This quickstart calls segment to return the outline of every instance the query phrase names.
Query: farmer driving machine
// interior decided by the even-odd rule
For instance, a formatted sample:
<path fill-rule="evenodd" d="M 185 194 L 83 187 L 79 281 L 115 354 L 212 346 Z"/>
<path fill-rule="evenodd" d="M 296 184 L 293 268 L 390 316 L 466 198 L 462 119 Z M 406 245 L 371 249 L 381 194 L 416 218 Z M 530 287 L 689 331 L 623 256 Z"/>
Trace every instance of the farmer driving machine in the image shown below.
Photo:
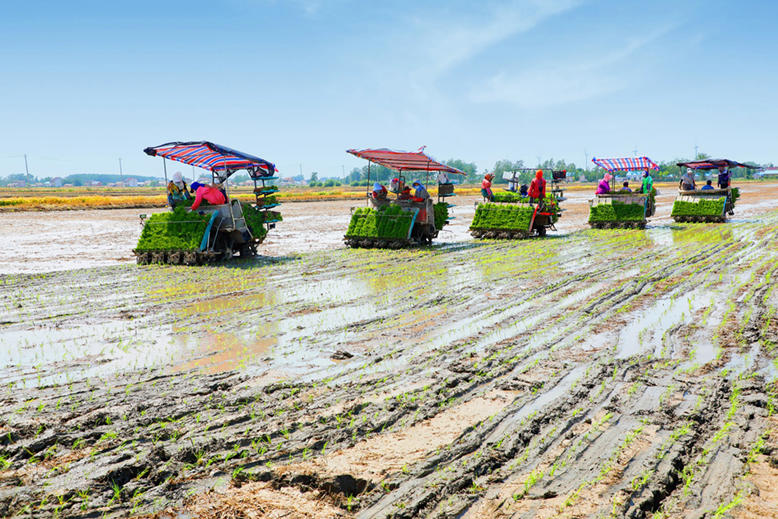
<path fill-rule="evenodd" d="M 726 159 L 711 159 L 679 163 L 678 167 L 685 167 L 689 170 L 692 180 L 697 170 L 707 173 L 714 170 L 718 170 L 718 189 L 701 189 L 683 190 L 683 179 L 677 196 L 674 202 L 671 217 L 678 222 L 719 223 L 726 222 L 728 215 L 733 215 L 735 203 L 739 196 L 739 189 L 731 187 L 730 171 L 737 167 L 755 169 L 756 167 Z"/>
<path fill-rule="evenodd" d="M 522 174 L 539 171 L 535 169 L 517 169 L 503 174 L 503 178 L 509 181 L 510 189 L 505 192 L 493 194 L 493 202 L 476 203 L 476 212 L 470 227 L 471 235 L 476 238 L 495 239 L 523 239 L 534 235 L 542 237 L 546 235 L 548 230 L 556 230 L 554 224 L 558 221 L 562 211 L 559 207 L 559 202 L 564 200 L 563 191 L 559 184 L 566 180 L 566 170 L 551 170 L 552 186 L 544 198 L 531 198 L 524 187 L 517 193 Z"/>
<path fill-rule="evenodd" d="M 647 157 L 634 157 L 632 158 L 598 159 L 593 158 L 592 162 L 607 171 L 609 175 L 618 172 L 645 172 L 641 186 L 637 191 L 633 192 L 625 190 L 615 191 L 615 181 L 613 181 L 609 192 L 596 194 L 595 199 L 590 201 L 589 224 L 593 228 L 645 229 L 647 218 L 653 216 L 655 211 L 655 197 L 656 193 L 649 175 L 651 170 L 658 170 L 659 166 Z"/>
<path fill-rule="evenodd" d="M 196 142 L 174 142 L 144 149 L 147 155 L 162 157 L 166 180 L 167 176 L 166 163 L 168 159 L 203 168 L 211 172 L 212 185 L 223 192 L 226 203 L 217 205 L 209 205 L 205 200 L 195 211 L 191 211 L 192 198 L 176 202 L 172 212 L 156 213 L 146 220 L 146 215 L 141 215 L 142 233 L 134 252 L 138 264 L 158 263 L 196 265 L 231 260 L 235 254 L 245 257 L 253 257 L 270 229 L 281 219 L 280 213 L 270 210 L 279 205 L 273 194 L 279 190 L 272 182 L 278 178 L 273 176 L 276 170 L 274 164 L 259 158 L 209 142 Z M 229 196 L 227 179 L 239 170 L 245 170 L 254 184 L 255 203 L 242 202 Z"/>
<path fill-rule="evenodd" d="M 447 198 L 455 196 L 453 183 L 448 180 L 448 174 L 465 175 L 462 171 L 439 162 L 425 154 L 424 147 L 415 152 L 406 152 L 384 149 L 346 150 L 350 154 L 368 160 L 368 190 L 366 194 L 369 207 L 352 209 L 352 217 L 344 239 L 346 245 L 353 248 L 382 248 L 398 249 L 417 245 L 430 244 L 452 217 L 448 213 L 448 208 L 455 207 L 447 202 Z M 390 182 L 390 188 L 374 197 L 371 191 L 370 166 L 373 162 L 397 172 L 398 176 Z M 405 175 L 410 172 L 425 172 L 425 182 L 413 195 L 405 194 L 407 179 Z M 424 186 L 428 185 L 430 173 L 436 173 L 438 202 L 434 203 Z"/>

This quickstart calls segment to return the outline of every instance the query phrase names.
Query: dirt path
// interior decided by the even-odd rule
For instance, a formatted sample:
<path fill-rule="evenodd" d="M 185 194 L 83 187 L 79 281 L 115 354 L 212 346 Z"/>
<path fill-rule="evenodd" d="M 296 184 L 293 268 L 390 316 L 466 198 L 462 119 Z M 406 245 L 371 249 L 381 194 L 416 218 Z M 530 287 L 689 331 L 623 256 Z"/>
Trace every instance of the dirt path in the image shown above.
<path fill-rule="evenodd" d="M 427 249 L 404 251 L 349 250 L 337 247 L 209 268 L 114 266 L 34 275 L 0 276 L 0 380 L 0 517 L 228 516 L 263 517 L 697 517 L 766 515 L 774 481 L 769 460 L 776 442 L 775 409 L 778 212 L 744 215 L 725 225 L 655 223 L 647 231 L 563 230 L 547 239 L 512 242 L 453 241 Z M 574 226 L 576 207 L 585 205 L 584 194 L 571 197 L 564 224 Z"/>

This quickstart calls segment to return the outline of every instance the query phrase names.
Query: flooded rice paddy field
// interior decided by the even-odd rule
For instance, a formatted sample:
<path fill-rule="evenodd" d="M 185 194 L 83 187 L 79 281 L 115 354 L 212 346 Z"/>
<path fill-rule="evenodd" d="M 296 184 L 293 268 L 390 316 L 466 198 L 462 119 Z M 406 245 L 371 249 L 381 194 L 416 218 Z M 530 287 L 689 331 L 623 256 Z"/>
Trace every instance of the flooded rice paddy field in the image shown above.
<path fill-rule="evenodd" d="M 658 219 L 647 231 L 568 230 L 545 239 L 510 242 L 460 240 L 411 251 L 355 250 L 328 247 L 210 268 L 112 266 L 0 277 L 0 516 L 37 517 L 517 517 L 754 517 L 775 515 L 778 450 L 775 409 L 778 211 L 751 216 L 745 211 L 726 225 L 676 224 Z"/>

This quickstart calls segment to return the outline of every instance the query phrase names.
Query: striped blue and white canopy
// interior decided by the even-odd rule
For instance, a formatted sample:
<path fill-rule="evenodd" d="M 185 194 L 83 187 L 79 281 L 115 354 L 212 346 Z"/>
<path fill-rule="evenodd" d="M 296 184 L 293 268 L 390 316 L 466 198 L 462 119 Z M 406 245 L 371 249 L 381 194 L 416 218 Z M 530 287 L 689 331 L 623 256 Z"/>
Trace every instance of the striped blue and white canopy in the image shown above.
<path fill-rule="evenodd" d="M 225 179 L 232 175 L 236 170 L 246 169 L 253 178 L 272 177 L 276 170 L 275 165 L 268 161 L 230 148 L 205 141 L 196 142 L 173 142 L 154 147 L 144 149 L 145 153 L 151 156 L 159 156 L 186 164 L 203 168 L 218 174 L 220 178 Z"/>
<path fill-rule="evenodd" d="M 592 162 L 604 169 L 610 172 L 619 171 L 626 171 L 659 170 L 659 166 L 652 161 L 647 157 L 629 157 L 627 158 L 615 158 L 601 159 L 593 158 Z"/>

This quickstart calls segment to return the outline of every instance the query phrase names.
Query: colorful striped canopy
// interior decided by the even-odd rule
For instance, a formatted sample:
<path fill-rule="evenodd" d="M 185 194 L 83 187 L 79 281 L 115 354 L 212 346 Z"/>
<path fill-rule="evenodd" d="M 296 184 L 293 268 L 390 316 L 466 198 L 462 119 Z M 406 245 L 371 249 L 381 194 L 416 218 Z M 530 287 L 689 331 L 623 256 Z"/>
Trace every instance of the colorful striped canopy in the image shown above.
<path fill-rule="evenodd" d="M 634 157 L 632 158 L 621 158 L 601 159 L 593 158 L 592 162 L 604 169 L 610 172 L 619 171 L 636 171 L 653 169 L 654 170 L 659 170 L 659 166 L 652 161 L 647 157 Z"/>
<path fill-rule="evenodd" d="M 704 160 L 700 160 L 687 162 L 677 163 L 678 167 L 685 167 L 693 169 L 709 170 L 713 169 L 730 168 L 735 168 L 739 167 L 744 168 L 757 169 L 757 166 L 752 166 L 727 159 L 706 159 Z"/>
<path fill-rule="evenodd" d="M 160 156 L 168 159 L 203 168 L 215 173 L 226 171 L 226 175 L 218 175 L 223 179 L 229 178 L 236 170 L 246 169 L 253 178 L 270 177 L 277 171 L 274 164 L 263 159 L 234 150 L 230 148 L 205 141 L 197 142 L 173 142 L 154 147 L 144 149 L 145 153 L 151 156 Z"/>
<path fill-rule="evenodd" d="M 443 172 L 461 175 L 466 175 L 465 173 L 457 169 L 438 162 L 423 152 L 425 146 L 414 152 L 408 152 L 385 149 L 371 149 L 359 150 L 351 149 L 346 151 L 348 153 L 394 170 L 399 172 L 406 171 L 412 171 Z"/>

